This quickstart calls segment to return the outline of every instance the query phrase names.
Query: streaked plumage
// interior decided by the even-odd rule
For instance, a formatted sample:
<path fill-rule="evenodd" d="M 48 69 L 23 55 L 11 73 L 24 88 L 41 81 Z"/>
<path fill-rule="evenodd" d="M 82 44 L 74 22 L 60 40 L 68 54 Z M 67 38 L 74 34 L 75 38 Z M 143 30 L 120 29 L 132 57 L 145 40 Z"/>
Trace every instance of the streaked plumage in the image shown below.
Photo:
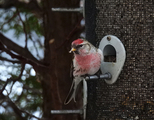
<path fill-rule="evenodd" d="M 101 62 L 103 59 L 102 51 L 93 46 L 92 44 L 85 40 L 81 39 L 78 39 L 72 42 L 72 48 L 70 52 L 73 52 L 74 54 L 73 65 L 74 69 L 73 74 L 74 77 L 72 85 L 68 95 L 64 103 L 67 104 L 68 104 L 73 98 L 75 102 L 76 90 L 78 85 L 83 79 L 82 75 L 92 75 L 96 73 L 99 69 L 101 64 Z M 73 92 L 70 91 L 74 90 L 73 91 Z M 71 97 L 70 95 L 71 93 Z"/>

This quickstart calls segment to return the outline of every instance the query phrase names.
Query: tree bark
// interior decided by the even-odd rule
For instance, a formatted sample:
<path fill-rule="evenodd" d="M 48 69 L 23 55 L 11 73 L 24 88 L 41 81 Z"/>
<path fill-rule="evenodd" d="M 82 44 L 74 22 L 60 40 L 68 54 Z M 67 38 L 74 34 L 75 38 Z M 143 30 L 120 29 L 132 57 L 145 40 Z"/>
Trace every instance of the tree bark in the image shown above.
<path fill-rule="evenodd" d="M 70 78 L 70 71 L 72 59 L 72 55 L 67 52 L 69 51 L 71 44 L 72 40 L 73 40 L 79 37 L 80 29 L 71 35 L 70 34 L 74 28 L 79 22 L 81 19 L 82 14 L 81 16 L 79 13 L 72 13 L 56 12 L 52 12 L 51 9 L 53 7 L 67 7 L 65 8 L 79 7 L 79 1 L 77 0 L 73 0 L 69 1 L 65 0 L 64 1 L 58 0 L 55 1 L 47 0 L 43 3 L 44 14 L 43 16 L 44 26 L 45 46 L 45 50 L 44 63 L 49 66 L 49 70 L 45 72 L 43 71 L 38 71 L 41 73 L 42 77 L 43 99 L 43 117 L 46 118 L 54 120 L 78 120 L 80 119 L 79 115 L 53 115 L 51 114 L 51 110 L 72 109 L 78 109 L 81 107 L 77 107 L 80 103 L 82 99 L 78 101 L 78 103 L 71 102 L 68 106 L 64 105 L 64 101 L 70 88 L 72 80 Z"/>

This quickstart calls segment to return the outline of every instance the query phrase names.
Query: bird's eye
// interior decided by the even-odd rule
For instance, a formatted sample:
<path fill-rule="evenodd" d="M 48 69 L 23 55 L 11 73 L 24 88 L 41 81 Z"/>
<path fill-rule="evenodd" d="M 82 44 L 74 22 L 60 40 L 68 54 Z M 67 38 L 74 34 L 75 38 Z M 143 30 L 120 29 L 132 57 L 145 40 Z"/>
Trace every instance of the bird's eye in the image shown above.
<path fill-rule="evenodd" d="M 83 47 L 83 45 L 79 45 L 79 47 Z"/>
<path fill-rule="evenodd" d="M 79 48 L 83 47 L 83 45 L 78 45 L 77 48 Z"/>

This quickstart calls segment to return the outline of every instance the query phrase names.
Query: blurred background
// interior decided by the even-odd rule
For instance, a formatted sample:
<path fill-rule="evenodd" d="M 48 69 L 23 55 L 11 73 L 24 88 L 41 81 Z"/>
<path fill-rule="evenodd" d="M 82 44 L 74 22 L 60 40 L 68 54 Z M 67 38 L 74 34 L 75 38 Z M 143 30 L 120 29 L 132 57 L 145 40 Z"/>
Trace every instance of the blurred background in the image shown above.
<path fill-rule="evenodd" d="M 61 0 L 52 1 L 48 0 L 45 1 L 41 0 L 1 0 L 0 3 L 0 120 L 47 120 L 52 118 L 52 120 L 69 120 L 82 119 L 77 115 L 68 116 L 52 115 L 51 116 L 50 111 L 56 109 L 77 109 L 81 104 L 80 99 L 78 104 L 70 103 L 70 105 L 64 106 L 63 102 L 69 90 L 71 83 L 70 71 L 71 67 L 72 56 L 68 52 L 70 48 L 71 42 L 79 37 L 85 37 L 84 28 L 84 19 L 82 13 L 76 12 L 53 12 L 50 8 L 79 8 L 83 7 L 83 1 L 77 0 L 73 0 L 69 1 L 65 0 L 61 1 Z"/>
<path fill-rule="evenodd" d="M 68 51 L 70 50 L 72 41 L 80 37 L 85 38 L 93 44 L 98 46 L 101 39 L 107 35 L 115 35 L 121 40 L 126 50 L 126 61 L 122 71 L 115 84 L 109 85 L 103 80 L 92 81 L 88 81 L 88 102 L 86 112 L 86 120 L 154 120 L 154 101 L 153 97 L 154 85 L 154 39 L 153 41 L 154 35 L 154 11 L 153 13 L 154 4 L 153 0 L 91 0 L 87 0 L 85 6 L 85 23 L 82 12 L 58 11 L 52 11 L 52 8 L 69 8 L 83 8 L 84 2 L 79 0 L 6 0 L 0 0 L 0 120 L 82 120 L 82 116 L 77 114 L 67 115 L 55 115 L 51 114 L 51 110 L 74 110 L 82 108 L 82 92 L 78 92 L 77 103 L 72 102 L 67 105 L 63 104 L 72 82 L 71 66 L 73 56 Z"/>

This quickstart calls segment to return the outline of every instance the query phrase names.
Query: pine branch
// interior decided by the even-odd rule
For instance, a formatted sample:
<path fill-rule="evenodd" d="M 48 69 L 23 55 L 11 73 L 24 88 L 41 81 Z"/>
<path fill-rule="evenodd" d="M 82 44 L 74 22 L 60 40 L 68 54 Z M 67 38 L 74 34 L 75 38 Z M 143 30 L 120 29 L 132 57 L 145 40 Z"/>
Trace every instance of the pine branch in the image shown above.
<path fill-rule="evenodd" d="M 6 99 L 4 100 L 7 101 L 8 105 L 7 103 L 7 106 L 11 107 L 17 116 L 22 120 L 26 120 L 22 115 L 22 113 L 24 113 L 31 117 L 35 118 L 39 120 L 45 120 L 40 118 L 39 118 L 33 115 L 28 112 L 17 107 L 17 105 L 7 96 L 2 95 L 4 94 L 0 94 L 0 98 L 2 99 Z"/>
<path fill-rule="evenodd" d="M 34 61 L 39 62 L 28 50 L 18 45 L 8 38 L 6 37 L 1 33 L 0 34 L 0 42 L 6 46 L 7 48 L 7 49 L 11 50 L 20 55 L 26 58 L 30 59 Z"/>
<path fill-rule="evenodd" d="M 38 17 L 42 17 L 43 11 L 42 13 L 42 9 L 39 5 L 37 1 L 38 0 L 30 0 L 30 2 L 25 2 L 18 0 L 4 0 L 4 1 L 1 5 L 0 3 L 0 8 L 7 9 L 12 8 L 10 7 L 23 8 L 30 11 L 36 15 Z"/>
<path fill-rule="evenodd" d="M 26 48 L 22 48 L 22 47 L 13 42 L 9 39 L 4 36 L 0 33 L 0 50 L 4 51 L 8 54 L 13 58 L 15 58 L 21 61 L 26 64 L 27 63 L 33 66 L 35 70 L 36 69 L 39 67 L 45 68 L 46 71 L 48 67 L 44 65 L 33 56 Z M 12 52 L 11 51 L 11 50 L 17 53 L 17 54 L 16 54 Z M 18 53 L 20 55 L 17 55 Z"/>
<path fill-rule="evenodd" d="M 7 21 L 3 23 L 0 27 L 0 30 L 2 30 L 4 25 L 5 25 L 12 21 L 17 15 L 17 13 L 14 13 L 12 17 Z"/>

